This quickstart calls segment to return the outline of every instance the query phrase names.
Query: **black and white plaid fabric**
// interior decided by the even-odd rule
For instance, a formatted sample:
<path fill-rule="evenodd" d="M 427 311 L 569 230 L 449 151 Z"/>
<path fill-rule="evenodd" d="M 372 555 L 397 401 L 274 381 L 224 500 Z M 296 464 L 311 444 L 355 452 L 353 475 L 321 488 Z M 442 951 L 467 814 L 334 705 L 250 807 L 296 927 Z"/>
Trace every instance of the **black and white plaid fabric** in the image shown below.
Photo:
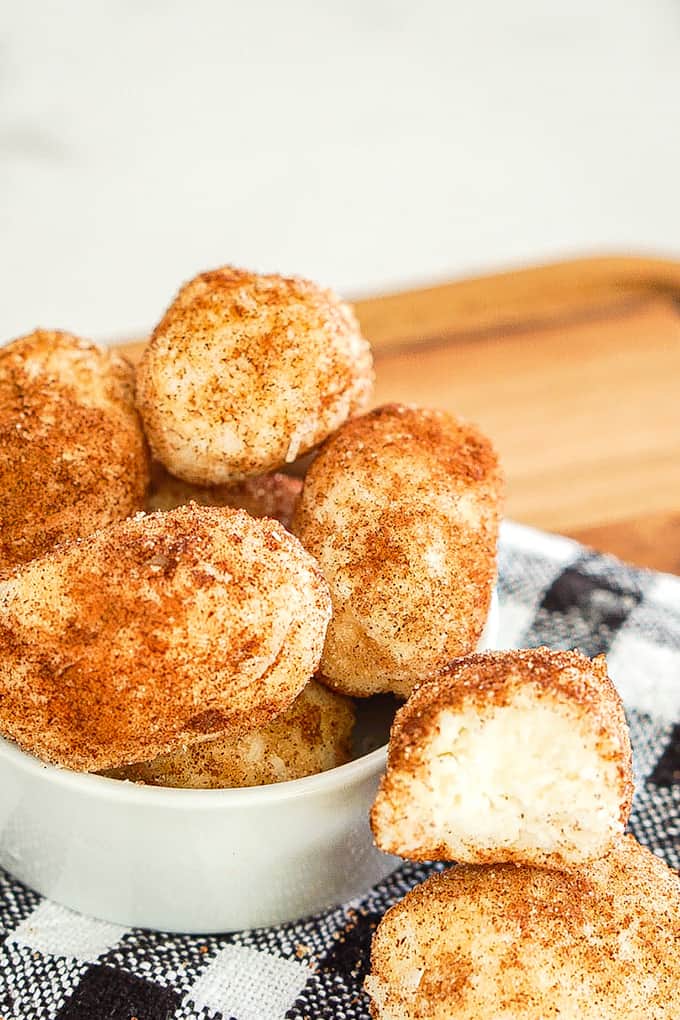
<path fill-rule="evenodd" d="M 369 1009 L 362 988 L 373 930 L 386 908 L 434 869 L 407 864 L 363 898 L 296 924 L 220 936 L 179 936 L 125 928 L 77 915 L 36 895 L 0 871 L 0 1020 L 190 1020 L 366 1020 Z M 611 674 L 626 704 L 634 748 L 637 791 L 631 826 L 638 839 L 676 868 L 680 867 L 680 578 L 642 571 L 589 551 L 568 540 L 507 523 L 502 532 L 499 590 L 501 605 L 500 647 L 548 645 L 557 648 L 577 647 L 589 655 L 607 652 Z"/>

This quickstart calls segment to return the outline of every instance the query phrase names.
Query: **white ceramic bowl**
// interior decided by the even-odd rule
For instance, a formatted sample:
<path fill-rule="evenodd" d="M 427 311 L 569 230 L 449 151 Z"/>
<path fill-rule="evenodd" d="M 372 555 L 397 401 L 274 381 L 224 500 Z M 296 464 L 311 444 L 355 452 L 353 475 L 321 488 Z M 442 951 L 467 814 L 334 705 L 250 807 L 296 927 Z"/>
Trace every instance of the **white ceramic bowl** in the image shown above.
<path fill-rule="evenodd" d="M 346 764 L 318 775 L 264 787 L 220 790 L 189 790 L 151 787 L 49 767 L 0 737 L 0 865 L 31 888 L 68 907 L 115 923 L 174 931 L 206 933 L 262 926 L 296 919 L 357 896 L 395 869 L 400 861 L 375 849 L 367 818 L 387 756 L 384 745 Z M 386 698 L 381 717 L 363 719 L 363 729 L 374 727 L 373 743 L 386 737 L 394 707 Z M 495 593 L 480 649 L 495 646 L 498 626 L 498 606 Z"/>

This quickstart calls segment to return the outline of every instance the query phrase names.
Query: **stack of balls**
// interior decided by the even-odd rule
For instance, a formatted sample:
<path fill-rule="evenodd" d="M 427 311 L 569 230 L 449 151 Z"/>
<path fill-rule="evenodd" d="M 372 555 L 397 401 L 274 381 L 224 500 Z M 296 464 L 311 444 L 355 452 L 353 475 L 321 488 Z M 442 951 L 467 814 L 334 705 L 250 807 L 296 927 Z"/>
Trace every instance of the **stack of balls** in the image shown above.
<path fill-rule="evenodd" d="M 59 766 L 155 785 L 190 787 L 250 786 L 292 779 L 334 767 L 350 758 L 355 698 L 387 691 L 406 698 L 417 681 L 476 647 L 485 623 L 494 582 L 502 478 L 492 446 L 475 428 L 441 412 L 394 405 L 364 413 L 374 384 L 371 351 L 348 304 L 310 281 L 225 268 L 201 274 L 181 288 L 153 333 L 136 370 L 122 357 L 64 333 L 39 331 L 0 349 L 0 732 L 34 755 Z"/>
<path fill-rule="evenodd" d="M 388 692 L 405 701 L 392 726 L 387 770 L 370 817 L 378 847 L 410 859 L 464 862 L 424 883 L 388 912 L 376 932 L 367 987 L 376 1020 L 576 1020 L 677 1020 L 680 1016 L 680 915 L 677 877 L 625 833 L 632 797 L 630 744 L 622 707 L 602 660 L 547 649 L 474 655 L 486 620 L 495 579 L 502 478 L 493 446 L 474 426 L 438 411 L 394 404 L 367 411 L 373 380 L 371 351 L 350 308 L 330 292 L 299 278 L 259 275 L 228 267 L 199 275 L 182 288 L 155 329 L 136 371 L 124 358 L 65 333 L 38 331 L 0 349 L 0 733 L 47 763 L 148 785 L 215 788 L 275 783 L 330 769 L 350 758 L 355 699 Z"/>
<path fill-rule="evenodd" d="M 436 678 L 419 686 L 395 718 L 389 744 L 388 767 L 372 810 L 371 821 L 377 846 L 410 859 L 463 862 L 417 887 L 385 915 L 373 940 L 371 973 L 366 982 L 376 1020 L 495 1020 L 499 1018 L 598 1020 L 669 1020 L 680 1016 L 680 882 L 664 863 L 624 833 L 633 797 L 631 749 L 624 711 L 601 656 L 592 661 L 577 653 L 538 649 L 465 655 Z"/>

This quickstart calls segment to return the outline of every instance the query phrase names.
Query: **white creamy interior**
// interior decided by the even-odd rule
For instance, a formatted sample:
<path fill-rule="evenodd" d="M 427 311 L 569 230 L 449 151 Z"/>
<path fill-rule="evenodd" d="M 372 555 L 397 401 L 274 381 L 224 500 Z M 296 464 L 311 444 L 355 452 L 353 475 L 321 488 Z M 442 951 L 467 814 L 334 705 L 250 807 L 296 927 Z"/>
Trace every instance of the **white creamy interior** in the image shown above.
<path fill-rule="evenodd" d="M 445 841 L 454 847 L 469 844 L 549 851 L 565 845 L 588 857 L 596 834 L 606 840 L 612 831 L 622 831 L 616 763 L 603 760 L 587 727 L 554 703 L 542 703 L 529 700 L 494 709 L 484 717 L 472 711 L 464 714 L 443 711 L 439 718 L 439 731 L 427 748 L 427 777 L 414 792 L 414 811 L 409 819 L 402 819 L 407 842 L 422 840 L 423 826 L 433 842 Z"/>

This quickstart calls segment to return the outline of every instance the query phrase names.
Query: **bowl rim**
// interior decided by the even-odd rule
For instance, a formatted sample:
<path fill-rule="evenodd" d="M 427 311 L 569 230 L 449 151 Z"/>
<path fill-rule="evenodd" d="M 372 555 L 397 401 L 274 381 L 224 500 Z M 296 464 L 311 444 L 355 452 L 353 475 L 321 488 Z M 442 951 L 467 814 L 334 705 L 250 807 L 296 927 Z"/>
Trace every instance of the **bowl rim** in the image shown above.
<path fill-rule="evenodd" d="M 0 769 L 5 761 L 45 781 L 65 787 L 73 791 L 110 800 L 123 800 L 127 803 L 137 802 L 150 805 L 154 803 L 177 807 L 201 806 L 206 807 L 246 806 L 254 802 L 284 801 L 315 793 L 329 792 L 339 787 L 354 785 L 384 767 L 387 751 L 386 744 L 345 764 L 301 778 L 251 787 L 206 789 L 155 786 L 105 776 L 95 773 L 79 772 L 41 761 L 11 741 L 0 737 Z"/>
<path fill-rule="evenodd" d="M 243 807 L 275 801 L 294 800 L 308 795 L 322 794 L 360 783 L 369 776 L 384 770 L 387 758 L 388 743 L 383 745 L 342 765 L 305 777 L 257 786 L 231 788 L 203 789 L 155 786 L 104 776 L 96 773 L 80 772 L 44 762 L 22 749 L 14 742 L 0 736 L 0 771 L 7 760 L 16 767 L 44 781 L 64 787 L 74 792 L 111 801 L 170 807 L 180 809 L 196 807 L 219 810 L 228 807 Z M 477 650 L 489 650 L 496 647 L 500 610 L 496 584 L 492 590 L 487 619 L 477 646 Z"/>

